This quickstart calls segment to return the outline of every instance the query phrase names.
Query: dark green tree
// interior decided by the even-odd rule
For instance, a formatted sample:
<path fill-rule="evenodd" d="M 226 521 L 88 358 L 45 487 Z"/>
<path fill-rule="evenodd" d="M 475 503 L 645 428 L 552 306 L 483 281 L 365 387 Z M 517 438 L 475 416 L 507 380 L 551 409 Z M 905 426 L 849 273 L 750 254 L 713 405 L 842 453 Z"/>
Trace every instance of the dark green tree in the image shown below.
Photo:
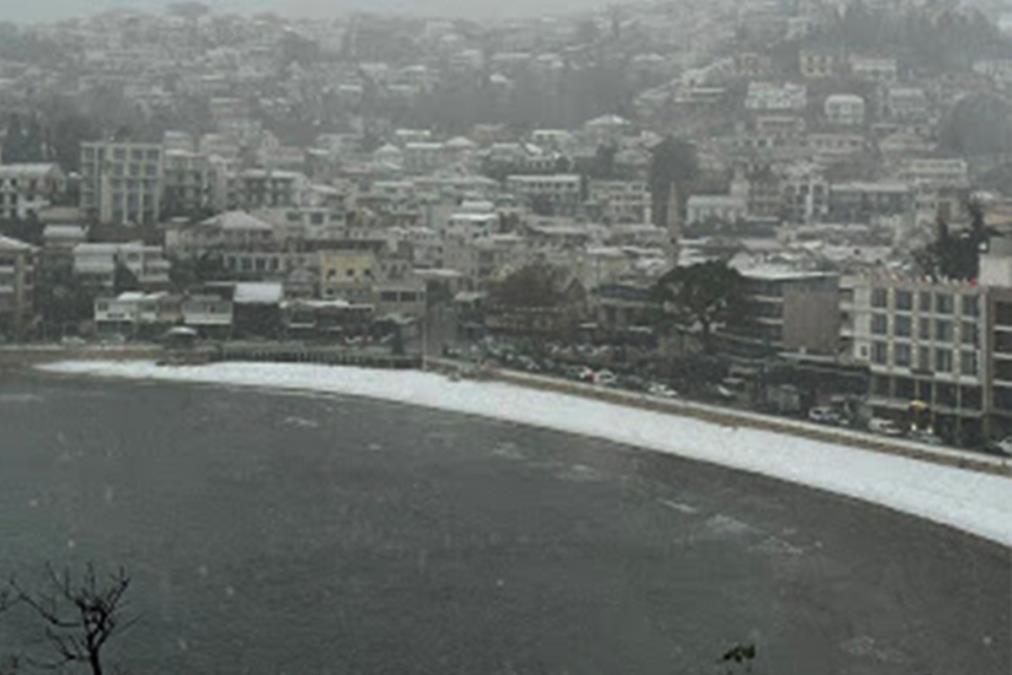
<path fill-rule="evenodd" d="M 130 291 L 136 291 L 140 290 L 140 284 L 136 275 L 123 263 L 116 259 L 113 280 L 113 290 L 116 295 Z"/>
<path fill-rule="evenodd" d="M 924 247 L 914 252 L 913 257 L 915 265 L 920 273 L 935 279 L 948 279 L 969 280 L 976 279 L 979 274 L 979 256 L 986 247 L 994 231 L 986 225 L 984 211 L 980 203 L 972 202 L 966 206 L 971 216 L 969 228 L 956 233 L 952 232 L 944 219 L 939 218 L 936 225 L 935 239 Z"/>
<path fill-rule="evenodd" d="M 503 307 L 522 308 L 546 308 L 559 306 L 566 298 L 565 285 L 568 279 L 567 273 L 561 268 L 542 263 L 534 263 L 515 271 L 493 287 L 490 293 L 492 303 Z"/>
<path fill-rule="evenodd" d="M 594 159 L 589 172 L 591 177 L 597 179 L 609 179 L 614 178 L 615 172 L 615 158 L 617 153 L 617 149 L 614 145 L 608 144 L 598 146 L 595 153 Z"/>
<path fill-rule="evenodd" d="M 698 160 L 695 148 L 691 143 L 668 136 L 652 150 L 651 163 L 649 169 L 649 181 L 653 204 L 654 224 L 663 227 L 668 224 L 668 209 L 672 187 L 677 188 L 683 210 L 692 184 L 699 174 Z"/>
<path fill-rule="evenodd" d="M 76 279 L 69 264 L 45 265 L 38 279 L 37 296 L 37 304 L 43 321 L 47 327 L 48 334 L 57 336 L 67 325 L 75 325 L 92 317 L 93 313 L 95 294 L 93 290 Z"/>
<path fill-rule="evenodd" d="M 743 321 L 747 310 L 744 295 L 744 280 L 739 272 L 722 261 L 709 261 L 686 267 L 677 267 L 665 274 L 655 285 L 654 294 L 662 309 L 662 320 L 689 330 L 698 328 L 700 342 L 707 355 L 714 352 L 713 331 L 719 327 Z"/>

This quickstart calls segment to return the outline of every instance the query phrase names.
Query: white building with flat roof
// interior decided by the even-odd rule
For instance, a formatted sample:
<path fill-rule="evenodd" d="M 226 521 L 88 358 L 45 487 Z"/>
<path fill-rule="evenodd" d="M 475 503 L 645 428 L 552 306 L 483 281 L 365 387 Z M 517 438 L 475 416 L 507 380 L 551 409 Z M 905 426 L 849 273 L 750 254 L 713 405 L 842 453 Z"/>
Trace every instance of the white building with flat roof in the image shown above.
<path fill-rule="evenodd" d="M 76 246 L 73 252 L 73 272 L 79 279 L 107 287 L 113 286 L 117 265 L 123 265 L 135 276 L 142 287 L 160 287 L 168 284 L 170 263 L 165 259 L 161 246 L 150 246 L 138 241 L 126 243 L 83 243 Z"/>
<path fill-rule="evenodd" d="M 572 213 L 581 202 L 582 178 L 579 174 L 545 174 L 543 175 L 512 175 L 506 178 L 506 188 L 529 205 L 535 205 L 538 200 L 542 200 L 553 208 L 557 214 Z"/>
<path fill-rule="evenodd" d="M 152 225 L 156 223 L 161 213 L 164 188 L 164 158 L 161 144 L 124 142 L 96 142 L 81 144 L 81 183 L 80 206 L 85 212 L 97 217 L 103 224 L 130 225 Z"/>
<path fill-rule="evenodd" d="M 846 126 L 860 126 L 864 124 L 866 104 L 862 97 L 852 94 L 835 94 L 827 97 L 824 106 L 824 113 L 828 122 L 835 125 Z"/>
<path fill-rule="evenodd" d="M 66 191 L 66 177 L 58 165 L 53 163 L 17 163 L 0 165 L 0 219 L 23 220 L 30 214 L 38 214 L 43 210 L 51 206 Z"/>

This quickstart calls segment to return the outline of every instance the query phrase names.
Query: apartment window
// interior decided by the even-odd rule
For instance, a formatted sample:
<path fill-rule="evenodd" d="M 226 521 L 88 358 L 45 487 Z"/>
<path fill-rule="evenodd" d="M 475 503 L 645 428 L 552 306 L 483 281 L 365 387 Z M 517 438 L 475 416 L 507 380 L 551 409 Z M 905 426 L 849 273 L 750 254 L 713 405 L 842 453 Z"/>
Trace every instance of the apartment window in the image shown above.
<path fill-rule="evenodd" d="M 939 314 L 952 314 L 954 309 L 954 303 L 952 294 L 941 293 L 937 293 L 935 299 L 935 311 Z"/>
<path fill-rule="evenodd" d="M 904 400 L 911 400 L 915 398 L 915 384 L 913 380 L 909 378 L 901 377 L 895 379 L 894 383 L 895 387 L 895 393 L 893 397 Z"/>
<path fill-rule="evenodd" d="M 919 292 L 919 308 L 921 312 L 930 313 L 932 308 L 932 297 L 931 293 L 926 291 Z"/>
<path fill-rule="evenodd" d="M 967 322 L 963 322 L 961 326 L 961 340 L 964 345 L 968 345 L 977 346 L 979 343 L 978 329 L 975 323 Z"/>
<path fill-rule="evenodd" d="M 882 365 L 886 364 L 888 357 L 888 345 L 884 342 L 875 342 L 872 346 L 872 362 L 876 364 Z"/>
<path fill-rule="evenodd" d="M 952 322 L 945 320 L 935 320 L 935 340 L 941 342 L 948 342 L 952 341 Z"/>
<path fill-rule="evenodd" d="M 888 301 L 888 293 L 887 289 L 879 288 L 872 289 L 871 303 L 873 307 L 879 308 L 883 308 L 887 307 Z"/>
<path fill-rule="evenodd" d="M 895 308 L 899 311 L 911 311 L 913 307 L 913 294 L 909 291 L 897 290 L 895 293 Z"/>
<path fill-rule="evenodd" d="M 963 316 L 976 317 L 979 315 L 979 297 L 975 295 L 967 295 L 962 297 L 962 302 L 961 300 L 962 308 L 961 308 Z"/>
<path fill-rule="evenodd" d="M 926 372 L 931 370 L 930 353 L 930 349 L 926 347 L 920 347 L 918 350 L 918 370 L 924 371 Z"/>
<path fill-rule="evenodd" d="M 976 376 L 978 372 L 978 361 L 976 352 L 969 352 L 965 351 L 960 353 L 960 370 L 961 374 L 969 376 Z"/>
<path fill-rule="evenodd" d="M 982 400 L 982 395 L 980 387 L 961 387 L 961 407 L 967 409 L 979 410 L 981 408 Z"/>
<path fill-rule="evenodd" d="M 995 305 L 996 314 L 995 321 L 996 324 L 1002 326 L 1012 326 L 1012 303 L 1004 302 L 997 302 Z"/>
<path fill-rule="evenodd" d="M 906 316 L 896 316 L 894 319 L 894 335 L 898 337 L 910 337 L 912 333 L 912 320 Z"/>
<path fill-rule="evenodd" d="M 890 383 L 890 379 L 887 377 L 877 376 L 872 378 L 872 384 L 875 395 L 888 397 L 891 396 Z"/>
<path fill-rule="evenodd" d="M 919 327 L 918 334 L 919 340 L 930 340 L 931 336 L 931 320 L 926 318 L 921 318 L 918 325 Z"/>
<path fill-rule="evenodd" d="M 935 349 L 935 371 L 938 372 L 947 373 L 952 371 L 952 352 L 947 349 Z"/>
<path fill-rule="evenodd" d="M 872 316 L 871 327 L 872 333 L 878 335 L 883 335 L 887 333 L 888 327 L 888 320 L 886 314 L 875 314 Z"/>
<path fill-rule="evenodd" d="M 903 343 L 894 345 L 894 361 L 897 366 L 905 367 L 909 367 L 911 363 L 912 353 L 911 347 L 907 344 L 901 344 Z"/>

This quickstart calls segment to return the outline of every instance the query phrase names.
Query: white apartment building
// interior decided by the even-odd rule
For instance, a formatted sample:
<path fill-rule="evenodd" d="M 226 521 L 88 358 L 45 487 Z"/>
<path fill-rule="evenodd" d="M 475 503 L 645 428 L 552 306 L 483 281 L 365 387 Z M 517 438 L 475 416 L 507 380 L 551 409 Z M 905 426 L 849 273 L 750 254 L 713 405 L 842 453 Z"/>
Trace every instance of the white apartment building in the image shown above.
<path fill-rule="evenodd" d="M 440 142 L 412 142 L 405 145 L 403 151 L 403 165 L 406 171 L 414 173 L 428 173 L 438 168 L 444 163 L 447 153 L 445 145 Z"/>
<path fill-rule="evenodd" d="M 263 169 L 249 169 L 240 173 L 238 177 L 237 193 L 239 205 L 246 209 L 253 209 L 297 206 L 302 203 L 303 196 L 309 189 L 310 183 L 307 177 L 300 172 Z"/>
<path fill-rule="evenodd" d="M 750 83 L 744 104 L 746 109 L 750 111 L 770 111 L 803 110 L 807 104 L 807 89 L 805 85 L 789 82 L 782 85 L 760 81 Z"/>
<path fill-rule="evenodd" d="M 131 292 L 122 293 L 114 297 L 99 297 L 94 302 L 94 319 L 98 332 L 103 333 L 117 332 L 126 335 L 134 335 L 140 332 L 155 332 L 159 326 L 171 325 L 176 313 L 172 309 L 168 294 L 163 292 L 155 293 Z"/>
<path fill-rule="evenodd" d="M 73 269 L 76 276 L 83 281 L 106 287 L 113 286 L 116 266 L 121 263 L 135 276 L 142 287 L 149 288 L 157 288 L 167 285 L 169 281 L 168 275 L 170 264 L 165 258 L 161 247 L 144 245 L 141 241 L 127 243 L 83 243 L 76 246 L 73 252 Z"/>
<path fill-rule="evenodd" d="M 923 89 L 914 87 L 894 87 L 887 88 L 882 105 L 882 117 L 886 119 L 909 121 L 923 120 L 929 115 L 930 107 L 928 97 Z"/>
<path fill-rule="evenodd" d="M 498 213 L 491 212 L 481 213 L 468 213 L 456 213 L 450 216 L 445 233 L 447 236 L 468 239 L 476 239 L 490 236 L 499 231 L 500 219 Z"/>
<path fill-rule="evenodd" d="M 896 82 L 900 76 L 896 59 L 851 55 L 850 60 L 850 66 L 851 74 L 856 78 L 867 81 L 888 84 Z"/>
<path fill-rule="evenodd" d="M 66 190 L 66 177 L 58 165 L 49 163 L 20 163 L 0 165 L 0 220 L 22 220 L 32 213 L 36 214 L 52 205 Z"/>
<path fill-rule="evenodd" d="M 197 153 L 176 149 L 165 151 L 165 190 L 163 201 L 166 212 L 171 215 L 187 215 L 199 213 L 205 209 L 214 208 L 218 202 L 216 195 L 218 184 L 215 168 L 207 157 Z"/>
<path fill-rule="evenodd" d="M 843 286 L 841 301 L 843 347 L 857 363 L 867 365 L 871 371 L 870 402 L 876 416 L 906 419 L 912 407 L 927 407 L 935 431 L 951 438 L 976 438 L 985 435 L 989 383 L 985 339 L 989 321 L 986 288 L 962 281 L 941 281 L 884 275 L 848 279 Z"/>
<path fill-rule="evenodd" d="M 641 223 L 650 222 L 651 218 L 652 197 L 648 184 L 643 181 L 593 180 L 588 184 L 589 202 L 600 206 L 602 219 L 610 223 Z"/>
<path fill-rule="evenodd" d="M 969 186 L 969 166 L 965 159 L 914 158 L 907 161 L 899 173 L 899 180 L 915 185 L 924 185 L 934 187 L 948 187 L 965 188 Z"/>
<path fill-rule="evenodd" d="M 81 144 L 81 187 L 80 206 L 85 212 L 98 218 L 103 224 L 132 225 L 154 225 L 161 214 L 164 185 L 163 153 L 161 144 L 122 142 L 94 142 Z"/>
<path fill-rule="evenodd" d="M 507 178 L 506 183 L 507 189 L 514 193 L 520 199 L 526 201 L 529 205 L 540 199 L 544 200 L 555 209 L 556 214 L 573 213 L 581 202 L 582 182 L 581 176 L 576 174 L 548 174 L 544 175 L 512 175 Z"/>
<path fill-rule="evenodd" d="M 784 216 L 789 223 L 807 224 L 820 221 L 828 215 L 830 186 L 822 170 L 818 166 L 798 164 L 787 168 L 781 183 L 782 189 Z"/>
<path fill-rule="evenodd" d="M 740 195 L 692 195 L 687 202 L 687 223 L 691 225 L 704 224 L 711 221 L 717 221 L 723 223 L 734 223 L 745 219 L 748 214 L 747 198 Z"/>
<path fill-rule="evenodd" d="M 862 97 L 851 94 L 835 94 L 827 97 L 824 106 L 824 112 L 827 119 L 831 124 L 843 126 L 860 126 L 864 124 L 866 104 Z"/>
<path fill-rule="evenodd" d="M 0 335 L 18 337 L 31 319 L 34 303 L 36 248 L 26 243 L 0 235 Z"/>

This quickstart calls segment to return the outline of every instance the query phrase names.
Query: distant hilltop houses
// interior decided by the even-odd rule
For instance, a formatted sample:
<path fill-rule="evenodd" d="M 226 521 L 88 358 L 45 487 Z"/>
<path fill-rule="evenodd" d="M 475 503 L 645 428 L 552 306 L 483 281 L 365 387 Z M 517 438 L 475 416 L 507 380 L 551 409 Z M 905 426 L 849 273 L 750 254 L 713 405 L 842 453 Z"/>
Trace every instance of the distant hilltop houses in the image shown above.
<path fill-rule="evenodd" d="M 863 372 L 880 416 L 914 396 L 960 432 L 993 435 L 1006 428 L 1001 353 L 992 341 L 1011 279 L 1002 273 L 1000 237 L 1012 222 L 1012 60 L 1009 14 L 914 2 L 723 2 L 631 5 L 561 16 L 479 21 L 355 14 L 314 21 L 216 12 L 199 6 L 158 13 L 124 9 L 56 22 L 5 28 L 0 53 L 0 333 L 6 340 L 50 340 L 72 335 L 154 339 L 172 327 L 187 327 L 200 339 L 382 339 L 395 329 L 420 339 L 435 311 L 453 326 L 440 333 L 474 341 L 489 336 L 635 344 L 659 360 L 701 349 L 692 325 L 673 343 L 662 341 L 654 290 L 671 272 L 714 260 L 740 271 L 761 317 L 705 346 L 746 360 L 786 353 Z M 566 312 L 534 301 L 516 307 L 500 289 L 547 278 L 559 288 L 534 295 L 567 298 Z M 973 232 L 989 234 L 958 266 L 931 262 L 939 241 L 965 240 Z M 978 255 L 991 257 L 979 270 L 966 261 Z M 929 302 L 907 311 L 908 296 Z"/>

